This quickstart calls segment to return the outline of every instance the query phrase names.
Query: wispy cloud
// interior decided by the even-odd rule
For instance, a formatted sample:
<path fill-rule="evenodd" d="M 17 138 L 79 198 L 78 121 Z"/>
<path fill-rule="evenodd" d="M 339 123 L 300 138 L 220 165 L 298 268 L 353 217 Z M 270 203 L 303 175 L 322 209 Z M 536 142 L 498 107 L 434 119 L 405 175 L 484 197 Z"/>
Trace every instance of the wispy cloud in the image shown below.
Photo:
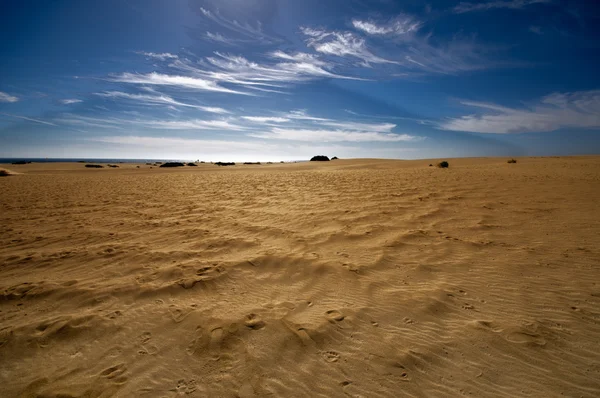
<path fill-rule="evenodd" d="M 231 123 L 225 120 L 207 120 L 194 119 L 190 120 L 166 120 L 135 121 L 135 123 L 152 128 L 172 130 L 217 130 L 240 131 L 247 129 L 243 126 Z"/>
<path fill-rule="evenodd" d="M 217 32 L 213 33 L 206 31 L 206 36 L 209 40 L 225 44 L 233 44 L 235 41 L 233 39 L 227 38 L 221 34 Z"/>
<path fill-rule="evenodd" d="M 13 103 L 19 101 L 19 98 L 15 96 L 10 95 L 4 92 L 0 92 L 0 102 L 11 103 Z"/>
<path fill-rule="evenodd" d="M 282 117 L 276 117 L 256 116 L 242 116 L 242 120 L 243 119 L 253 122 L 260 123 L 285 123 L 290 121 L 290 119 Z"/>
<path fill-rule="evenodd" d="M 368 48 L 364 39 L 357 36 L 349 32 L 327 31 L 319 29 L 315 29 L 306 27 L 301 27 L 302 33 L 308 37 L 306 41 L 307 45 L 315 49 L 315 51 L 332 56 L 341 57 L 350 56 L 362 60 L 364 65 L 375 64 L 381 64 L 385 63 L 392 64 L 397 64 L 397 62 L 384 58 L 378 56 L 372 53 Z"/>
<path fill-rule="evenodd" d="M 520 9 L 530 5 L 542 3 L 548 3 L 552 0 L 508 0 L 504 1 L 500 0 L 501 1 L 479 2 L 475 3 L 467 2 L 462 2 L 457 5 L 453 9 L 455 13 L 462 13 L 478 11 L 483 11 L 493 9 L 498 9 L 502 8 L 509 9 Z"/>
<path fill-rule="evenodd" d="M 196 130 L 231 131 L 244 131 L 248 128 L 229 119 L 206 120 L 200 119 L 157 119 L 141 118 L 135 113 L 133 118 L 128 119 L 112 117 L 100 118 L 76 115 L 66 115 L 55 120 L 59 122 L 72 125 L 109 129 L 122 128 L 132 129 L 141 128 L 145 129 L 149 128 L 153 129 L 172 130 L 188 130 L 192 131 Z"/>
<path fill-rule="evenodd" d="M 124 73 L 120 75 L 112 77 L 110 80 L 117 82 L 138 84 L 159 85 L 173 86 L 186 89 L 217 92 L 233 94 L 247 95 L 251 95 L 251 94 L 226 88 L 221 86 L 214 80 L 203 79 L 194 77 L 162 74 L 153 71 L 152 73 L 144 74 Z"/>
<path fill-rule="evenodd" d="M 247 41 L 249 40 L 256 41 L 266 44 L 273 44 L 281 41 L 281 40 L 264 32 L 262 25 L 258 20 L 254 26 L 248 23 L 243 23 L 233 19 L 229 19 L 221 15 L 219 11 L 210 11 L 200 6 L 200 13 L 207 19 L 221 28 L 228 30 L 230 33 L 242 38 Z"/>
<path fill-rule="evenodd" d="M 323 121 L 319 123 L 319 124 L 340 129 L 354 131 L 386 132 L 391 132 L 392 129 L 396 127 L 396 124 L 388 123 L 366 123 L 342 121 Z"/>
<path fill-rule="evenodd" d="M 324 118 L 312 116 L 308 114 L 305 110 L 293 110 L 284 115 L 286 116 L 284 117 L 291 119 L 302 120 L 315 121 L 319 122 L 324 121 L 330 121 L 331 119 Z"/>
<path fill-rule="evenodd" d="M 542 28 L 539 26 L 530 26 L 529 29 L 529 31 L 538 35 L 542 35 L 543 33 Z"/>
<path fill-rule="evenodd" d="M 72 104 L 84 102 L 82 100 L 78 99 L 63 99 L 59 101 L 62 102 L 60 103 L 67 105 Z"/>
<path fill-rule="evenodd" d="M 255 153 L 259 153 L 269 148 L 269 144 L 262 142 L 240 141 L 201 139 L 176 138 L 170 137 L 130 136 L 124 136 L 104 136 L 91 139 L 92 141 L 124 145 L 134 145 L 140 147 L 146 147 L 166 149 L 172 148 L 183 149 L 192 152 L 196 151 L 201 153 L 220 152 L 230 152 L 234 150 L 247 150 Z"/>
<path fill-rule="evenodd" d="M 455 74 L 488 68 L 501 65 L 487 60 L 487 54 L 494 49 L 478 44 L 473 37 L 463 37 L 456 35 L 449 40 L 441 41 L 433 37 L 432 33 L 418 34 L 422 24 L 415 18 L 408 15 L 401 15 L 391 21 L 380 23 L 373 21 L 354 20 L 352 25 L 360 31 L 368 34 L 366 39 L 349 32 L 341 32 L 302 27 L 301 31 L 307 38 L 306 42 L 308 46 L 329 57 L 347 57 L 361 59 L 360 65 L 369 67 L 373 64 L 388 64 L 393 71 L 387 70 L 393 77 L 408 78 L 428 74 Z M 380 51 L 385 51 L 385 55 L 376 55 L 372 49 L 374 43 L 379 43 Z"/>
<path fill-rule="evenodd" d="M 542 98 L 537 104 L 521 109 L 505 107 L 499 105 L 476 102 L 464 101 L 463 105 L 480 109 L 488 113 L 470 115 L 449 119 L 440 123 L 439 128 L 444 130 L 463 131 L 467 132 L 504 134 L 509 133 L 542 132 L 549 132 L 564 128 L 578 128 L 583 129 L 600 128 L 600 90 L 569 93 L 555 93 Z"/>
<path fill-rule="evenodd" d="M 11 117 L 20 119 L 37 123 L 42 124 L 53 126 L 57 126 L 56 124 L 49 122 L 37 119 L 27 117 L 23 116 L 6 113 L 0 112 L 0 114 Z"/>
<path fill-rule="evenodd" d="M 357 29 L 371 35 L 390 35 L 388 34 L 402 35 L 418 31 L 422 24 L 422 23 L 411 16 L 407 15 L 400 15 L 388 23 L 383 24 L 379 24 L 371 20 L 364 20 L 354 19 L 351 24 Z"/>
<path fill-rule="evenodd" d="M 136 52 L 149 58 L 157 59 L 161 61 L 165 61 L 175 59 L 179 58 L 177 57 L 179 56 L 166 52 L 168 53 L 163 53 L 143 52 Z"/>
<path fill-rule="evenodd" d="M 109 92 L 96 93 L 96 95 L 107 98 L 132 100 L 140 103 L 152 105 L 164 105 L 188 107 L 198 109 L 209 113 L 226 114 L 230 112 L 220 107 L 211 107 L 184 103 L 176 100 L 169 96 L 163 94 L 157 95 L 133 94 L 116 91 L 107 91 Z"/>
<path fill-rule="evenodd" d="M 310 142 L 388 142 L 417 141 L 422 138 L 405 134 L 384 133 L 369 131 L 364 132 L 343 130 L 309 129 L 282 128 L 276 127 L 267 132 L 263 132 L 249 133 L 248 135 L 252 137 L 267 139 L 288 140 Z"/>

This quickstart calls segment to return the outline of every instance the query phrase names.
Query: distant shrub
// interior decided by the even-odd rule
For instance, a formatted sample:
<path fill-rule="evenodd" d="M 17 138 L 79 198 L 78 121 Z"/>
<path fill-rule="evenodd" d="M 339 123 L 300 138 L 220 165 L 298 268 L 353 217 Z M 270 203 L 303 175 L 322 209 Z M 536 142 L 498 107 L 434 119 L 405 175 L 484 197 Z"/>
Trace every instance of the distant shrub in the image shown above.
<path fill-rule="evenodd" d="M 117 165 L 108 164 L 107 166 L 111 168 L 119 168 L 119 166 Z"/>
<path fill-rule="evenodd" d="M 260 162 L 245 162 L 242 164 L 247 165 L 259 165 L 262 163 Z"/>
<path fill-rule="evenodd" d="M 433 165 L 434 164 L 429 164 L 429 167 L 432 167 Z"/>
<path fill-rule="evenodd" d="M 214 165 L 223 166 L 233 166 L 236 164 L 233 162 L 217 162 L 213 164 L 216 164 Z"/>
<path fill-rule="evenodd" d="M 9 176 L 11 175 L 8 171 L 4 170 L 0 170 L 0 177 Z"/>
<path fill-rule="evenodd" d="M 339 158 L 335 156 L 330 159 L 332 160 L 338 160 Z"/>
<path fill-rule="evenodd" d="M 85 167 L 88 168 L 102 168 L 105 166 L 93 164 L 86 164 Z"/>
<path fill-rule="evenodd" d="M 437 167 L 442 168 L 447 168 L 449 167 L 449 163 L 446 161 L 442 161 L 437 164 Z"/>
<path fill-rule="evenodd" d="M 327 156 L 323 155 L 318 155 L 311 158 L 310 161 L 330 161 L 330 160 Z"/>
<path fill-rule="evenodd" d="M 517 163 L 517 160 L 513 158 L 513 159 L 508 160 L 507 163 Z"/>
<path fill-rule="evenodd" d="M 161 168 L 178 167 L 183 167 L 184 165 L 184 163 L 178 162 L 168 162 L 160 165 Z"/>
<path fill-rule="evenodd" d="M 197 165 L 195 163 L 191 162 L 186 164 L 188 165 L 187 166 L 197 167 Z"/>
<path fill-rule="evenodd" d="M 23 165 L 33 163 L 30 161 L 17 161 L 12 163 L 14 165 Z"/>

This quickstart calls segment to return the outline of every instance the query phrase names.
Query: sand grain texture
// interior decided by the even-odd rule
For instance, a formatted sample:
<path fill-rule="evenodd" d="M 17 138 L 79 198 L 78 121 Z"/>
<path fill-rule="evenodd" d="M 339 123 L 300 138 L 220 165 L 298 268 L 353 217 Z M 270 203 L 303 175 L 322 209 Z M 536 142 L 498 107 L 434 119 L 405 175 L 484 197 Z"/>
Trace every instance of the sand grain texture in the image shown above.
<path fill-rule="evenodd" d="M 170 170 L 123 164 L 119 169 L 86 169 L 80 164 L 30 164 L 11 168 L 20 175 L 0 179 L 0 396 L 33 396 L 165 396 L 441 397 L 466 395 L 482 397 L 600 397 L 600 157 L 524 158 L 508 165 L 505 159 L 452 159 L 448 170 L 427 166 L 434 161 L 338 160 L 331 162 L 218 168 L 209 164 Z"/>

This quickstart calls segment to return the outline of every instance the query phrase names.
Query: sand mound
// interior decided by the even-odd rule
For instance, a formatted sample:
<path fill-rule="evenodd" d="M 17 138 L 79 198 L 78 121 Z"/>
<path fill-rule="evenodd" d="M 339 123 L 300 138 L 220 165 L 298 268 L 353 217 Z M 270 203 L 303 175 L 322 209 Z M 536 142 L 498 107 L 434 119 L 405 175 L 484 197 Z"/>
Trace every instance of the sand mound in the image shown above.
<path fill-rule="evenodd" d="M 11 176 L 12 176 L 16 175 L 21 174 L 4 168 L 0 168 L 0 177 Z"/>
<path fill-rule="evenodd" d="M 47 173 L 0 180 L 0 396 L 192 396 L 431 397 L 600 396 L 600 285 L 600 218 L 596 193 L 600 180 L 600 158 L 519 159 L 518 168 L 502 159 L 451 159 L 452 167 L 442 172 L 423 161 L 342 160 L 257 167 L 148 169 L 120 168 L 105 174 L 48 165 Z"/>

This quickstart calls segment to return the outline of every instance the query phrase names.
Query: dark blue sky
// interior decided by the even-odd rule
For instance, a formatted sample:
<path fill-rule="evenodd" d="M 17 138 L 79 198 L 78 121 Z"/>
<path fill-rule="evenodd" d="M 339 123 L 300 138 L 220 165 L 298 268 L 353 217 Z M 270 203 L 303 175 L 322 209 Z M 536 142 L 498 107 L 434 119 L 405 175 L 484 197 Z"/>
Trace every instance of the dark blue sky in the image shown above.
<path fill-rule="evenodd" d="M 0 9 L 0 157 L 174 158 L 216 160 L 300 160 L 320 153 L 342 157 L 426 158 L 433 157 L 598 154 L 600 149 L 600 6 L 591 1 L 527 0 L 456 1 L 276 0 L 205 0 L 3 1 Z"/>

